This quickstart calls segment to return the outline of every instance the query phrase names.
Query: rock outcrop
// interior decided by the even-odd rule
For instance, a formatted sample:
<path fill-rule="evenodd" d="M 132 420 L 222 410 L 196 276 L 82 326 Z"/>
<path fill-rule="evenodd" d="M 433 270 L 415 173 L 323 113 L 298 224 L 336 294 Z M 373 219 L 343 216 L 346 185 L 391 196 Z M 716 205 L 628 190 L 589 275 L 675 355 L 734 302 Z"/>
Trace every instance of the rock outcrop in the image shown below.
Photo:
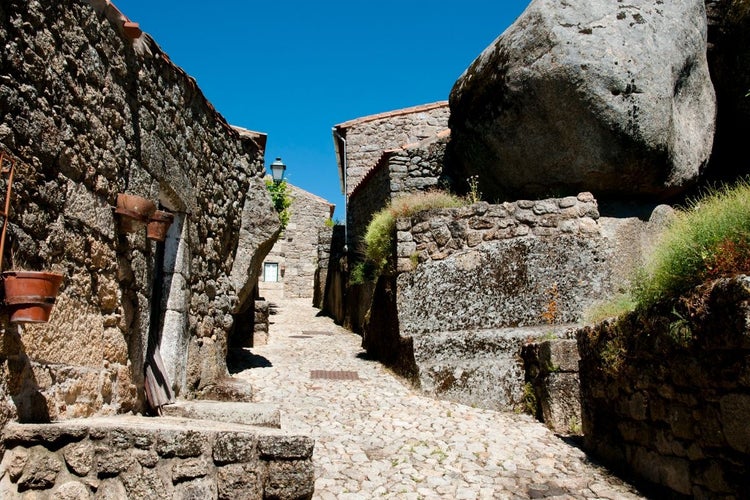
<path fill-rule="evenodd" d="M 480 189 L 488 199 L 574 193 L 585 190 L 594 192 L 599 199 L 621 196 L 663 197 L 683 190 L 701 173 L 710 155 L 714 133 L 716 104 L 706 59 L 706 18 L 704 1 L 665 2 L 654 0 L 633 4 L 590 1 L 572 3 L 534 0 L 516 22 L 476 59 L 456 83 L 450 95 L 451 159 L 446 173 L 460 183 L 471 175 L 479 175 Z"/>

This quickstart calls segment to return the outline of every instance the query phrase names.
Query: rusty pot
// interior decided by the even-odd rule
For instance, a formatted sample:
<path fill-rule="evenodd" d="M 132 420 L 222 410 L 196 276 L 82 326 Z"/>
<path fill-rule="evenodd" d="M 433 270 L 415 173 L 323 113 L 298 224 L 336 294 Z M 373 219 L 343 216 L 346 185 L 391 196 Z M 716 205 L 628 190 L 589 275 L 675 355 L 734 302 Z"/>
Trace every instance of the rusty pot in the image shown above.
<path fill-rule="evenodd" d="M 149 220 L 156 210 L 155 203 L 145 198 L 139 196 L 120 193 L 117 197 L 117 206 L 115 211 L 120 217 L 121 225 L 124 232 L 134 232 L 141 229 Z"/>
<path fill-rule="evenodd" d="M 169 212 L 156 210 L 150 219 L 147 228 L 147 238 L 159 242 L 164 242 L 166 238 L 167 232 L 174 219 L 174 215 Z"/>
<path fill-rule="evenodd" d="M 51 272 L 21 271 L 7 271 L 2 273 L 2 280 L 4 291 L 4 303 L 10 314 L 10 323 L 40 323 L 47 322 L 63 279 L 63 274 Z"/>

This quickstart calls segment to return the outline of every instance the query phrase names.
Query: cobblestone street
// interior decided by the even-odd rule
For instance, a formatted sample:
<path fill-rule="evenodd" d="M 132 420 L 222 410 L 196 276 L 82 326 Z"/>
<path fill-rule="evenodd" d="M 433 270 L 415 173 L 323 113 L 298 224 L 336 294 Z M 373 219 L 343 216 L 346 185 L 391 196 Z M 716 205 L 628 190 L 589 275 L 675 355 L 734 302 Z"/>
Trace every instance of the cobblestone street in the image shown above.
<path fill-rule="evenodd" d="M 331 319 L 317 316 L 308 299 L 287 299 L 278 303 L 277 314 L 271 315 L 270 344 L 251 349 L 254 365 L 267 365 L 242 371 L 235 376 L 253 385 L 256 401 L 279 404 L 282 414 L 282 429 L 308 434 L 316 440 L 314 458 L 316 469 L 315 497 L 320 499 L 421 498 L 477 499 L 482 498 L 640 498 L 637 492 L 600 468 L 588 462 L 583 452 L 567 444 L 529 416 L 477 409 L 420 395 L 378 363 L 364 358 L 359 336 L 335 325 Z M 314 378 L 310 375 L 335 376 L 339 379 Z M 342 371 L 353 373 L 310 373 Z"/>

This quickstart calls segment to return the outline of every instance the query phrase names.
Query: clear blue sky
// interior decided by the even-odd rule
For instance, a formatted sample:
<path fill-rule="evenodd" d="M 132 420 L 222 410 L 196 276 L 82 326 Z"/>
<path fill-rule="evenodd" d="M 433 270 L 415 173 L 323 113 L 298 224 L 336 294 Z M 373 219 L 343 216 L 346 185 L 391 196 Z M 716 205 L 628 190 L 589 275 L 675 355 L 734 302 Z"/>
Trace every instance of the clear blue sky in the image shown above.
<path fill-rule="evenodd" d="M 288 181 L 337 205 L 335 218 L 343 218 L 344 203 L 339 184 L 331 130 L 334 125 L 354 118 L 447 99 L 453 83 L 480 52 L 508 27 L 528 4 L 529 0 L 462 0 L 458 2 L 402 0 L 357 1 L 151 0 L 114 0 L 120 10 L 154 38 L 171 59 L 197 80 L 200 89 L 229 123 L 268 134 L 266 166 L 279 155 L 287 165 Z"/>

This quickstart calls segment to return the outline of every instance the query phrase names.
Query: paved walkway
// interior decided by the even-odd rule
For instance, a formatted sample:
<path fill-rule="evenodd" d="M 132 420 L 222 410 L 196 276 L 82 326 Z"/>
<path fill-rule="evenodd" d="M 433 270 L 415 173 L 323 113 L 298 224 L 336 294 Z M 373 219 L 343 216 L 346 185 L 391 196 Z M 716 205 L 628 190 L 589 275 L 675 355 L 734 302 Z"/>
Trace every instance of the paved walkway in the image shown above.
<path fill-rule="evenodd" d="M 361 358 L 360 337 L 337 326 L 328 318 L 318 317 L 307 299 L 288 299 L 278 303 L 277 314 L 272 315 L 269 345 L 251 349 L 255 364 L 273 365 L 245 370 L 235 376 L 252 384 L 258 401 L 277 403 L 282 411 L 282 429 L 311 435 L 316 441 L 314 456 L 316 470 L 315 499 L 419 498 L 477 499 L 530 498 L 600 498 L 615 499 L 640 498 L 633 489 L 587 461 L 584 453 L 560 440 L 545 427 L 528 416 L 473 408 L 420 395 L 378 363 Z M 311 378 L 311 371 L 356 371 L 358 380 L 334 380 Z"/>

